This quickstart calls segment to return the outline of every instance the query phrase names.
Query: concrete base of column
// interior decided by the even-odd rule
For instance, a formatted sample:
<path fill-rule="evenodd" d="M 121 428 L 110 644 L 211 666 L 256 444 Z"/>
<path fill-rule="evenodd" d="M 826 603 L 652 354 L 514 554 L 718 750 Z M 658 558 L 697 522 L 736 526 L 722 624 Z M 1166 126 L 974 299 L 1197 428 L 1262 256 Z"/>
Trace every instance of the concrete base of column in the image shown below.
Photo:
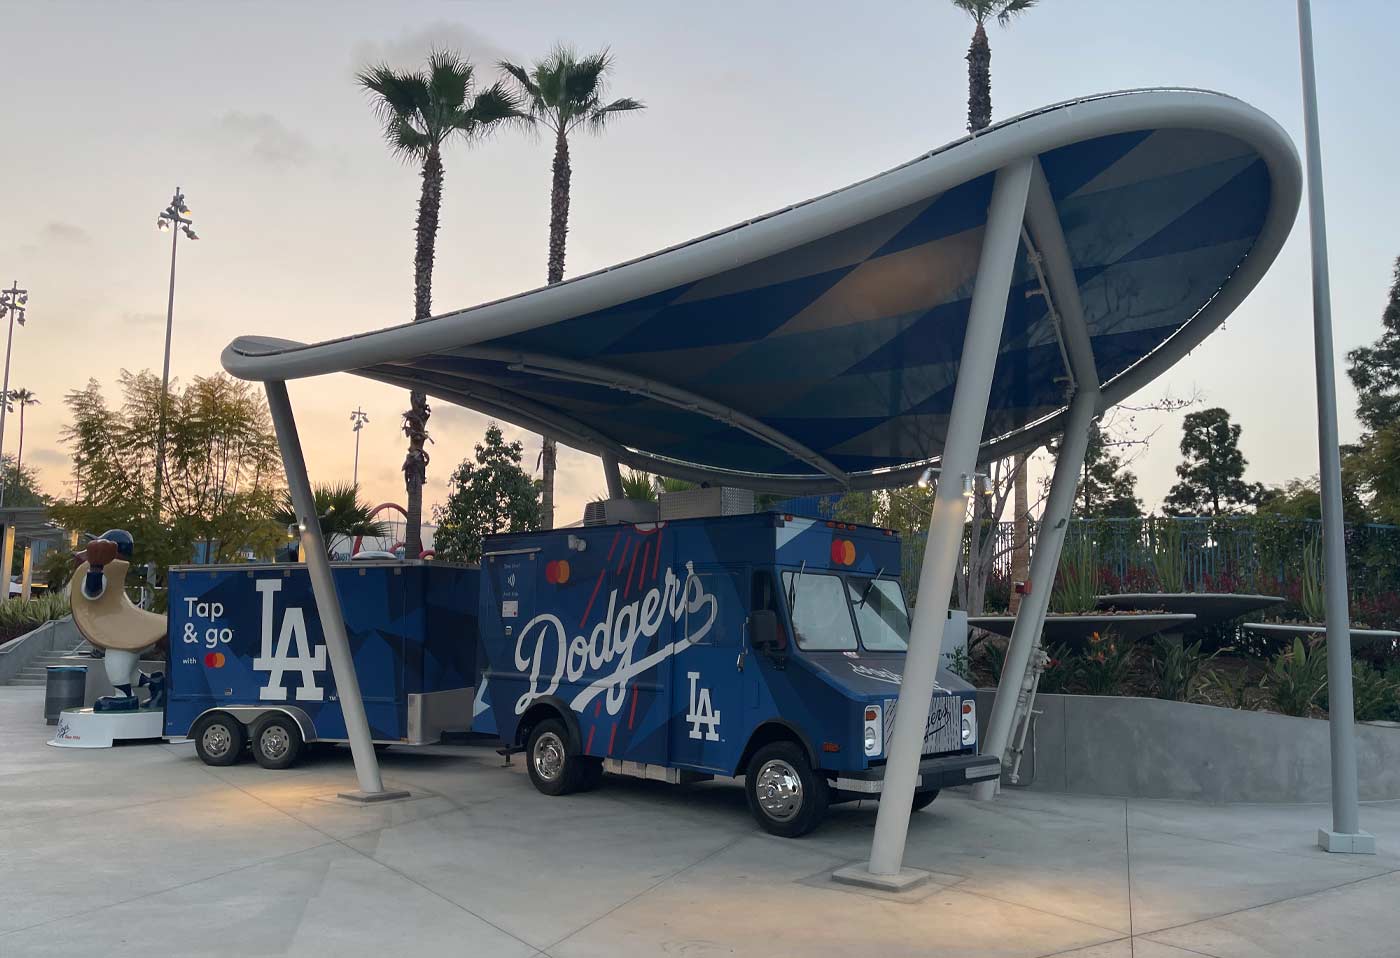
<path fill-rule="evenodd" d="M 406 790 L 391 790 L 387 789 L 379 792 L 366 792 L 358 790 L 339 793 L 337 797 L 359 804 L 368 804 L 379 803 L 409 798 L 411 793 Z"/>
<path fill-rule="evenodd" d="M 856 886 L 865 887 L 888 892 L 905 892 L 920 885 L 929 880 L 931 872 L 902 866 L 898 875 L 877 875 L 869 872 L 869 861 L 844 867 L 834 872 L 832 878 L 835 882 Z"/>
<path fill-rule="evenodd" d="M 1376 854 L 1376 845 L 1374 836 L 1362 830 L 1355 833 L 1341 833 L 1319 828 L 1318 837 L 1318 846 L 1325 851 L 1333 853 L 1350 854 Z"/>

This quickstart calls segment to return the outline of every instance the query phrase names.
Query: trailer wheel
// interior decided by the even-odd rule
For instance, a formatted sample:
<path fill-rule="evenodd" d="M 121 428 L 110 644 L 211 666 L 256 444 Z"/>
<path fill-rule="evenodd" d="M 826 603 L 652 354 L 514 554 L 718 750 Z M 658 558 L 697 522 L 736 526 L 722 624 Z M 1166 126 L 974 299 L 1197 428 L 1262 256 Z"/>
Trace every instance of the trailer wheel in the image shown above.
<path fill-rule="evenodd" d="M 190 733 L 190 738 L 194 741 L 197 754 L 206 765 L 220 767 L 233 765 L 240 761 L 247 741 L 247 733 L 244 724 L 227 713 L 215 712 L 199 718 Z"/>
<path fill-rule="evenodd" d="M 264 768 L 278 770 L 285 769 L 297 763 L 303 751 L 304 741 L 298 724 L 286 715 L 274 714 L 265 719 L 255 727 L 252 737 L 252 750 L 257 763 Z"/>
<path fill-rule="evenodd" d="M 563 723 L 556 719 L 547 719 L 536 724 L 530 734 L 526 751 L 528 773 L 537 790 L 547 795 L 556 796 L 578 791 L 584 782 L 586 758 L 569 746 L 569 735 Z"/>
<path fill-rule="evenodd" d="M 912 803 L 911 810 L 915 812 L 919 811 L 929 806 L 939 796 L 939 789 L 934 789 L 928 791 L 918 792 L 914 795 Z"/>
<path fill-rule="evenodd" d="M 796 838 L 813 830 L 826 815 L 830 797 L 830 787 L 826 779 L 812 769 L 806 754 L 800 745 L 789 741 L 777 741 L 760 748 L 751 759 L 746 772 L 745 787 L 750 809 L 758 823 L 768 832 L 783 837 Z"/>

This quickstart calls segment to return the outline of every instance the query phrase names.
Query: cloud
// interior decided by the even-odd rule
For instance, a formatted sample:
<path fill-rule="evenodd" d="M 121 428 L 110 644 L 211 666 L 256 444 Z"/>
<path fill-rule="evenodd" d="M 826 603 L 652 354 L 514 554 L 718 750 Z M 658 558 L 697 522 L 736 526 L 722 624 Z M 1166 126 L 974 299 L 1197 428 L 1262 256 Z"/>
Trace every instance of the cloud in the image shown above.
<path fill-rule="evenodd" d="M 52 448 L 43 447 L 26 451 L 25 458 L 25 465 L 58 466 L 64 466 L 70 464 L 70 456 L 61 450 Z"/>
<path fill-rule="evenodd" d="M 517 60 L 517 56 L 483 35 L 460 24 L 448 21 L 439 21 L 389 40 L 367 41 L 356 44 L 352 50 L 352 70 L 359 71 L 372 64 L 386 64 L 397 71 L 421 68 L 430 52 L 436 49 L 451 50 L 462 55 L 479 68 L 481 76 L 495 76 L 495 63 L 501 60 Z"/>
<path fill-rule="evenodd" d="M 152 312 L 125 312 L 120 319 L 123 325 L 138 327 L 148 327 L 164 323 L 166 318 L 163 314 Z"/>
<path fill-rule="evenodd" d="M 305 166 L 314 159 L 315 150 L 306 138 L 286 126 L 273 115 L 265 113 L 250 114 L 237 111 L 229 111 L 221 116 L 217 122 L 220 133 L 246 151 L 247 155 L 259 163 L 277 169 Z"/>
<path fill-rule="evenodd" d="M 38 235 L 41 245 L 52 244 L 70 246 L 83 246 L 90 245 L 93 241 L 92 235 L 82 228 L 73 224 L 57 221 L 51 221 L 41 228 Z"/>

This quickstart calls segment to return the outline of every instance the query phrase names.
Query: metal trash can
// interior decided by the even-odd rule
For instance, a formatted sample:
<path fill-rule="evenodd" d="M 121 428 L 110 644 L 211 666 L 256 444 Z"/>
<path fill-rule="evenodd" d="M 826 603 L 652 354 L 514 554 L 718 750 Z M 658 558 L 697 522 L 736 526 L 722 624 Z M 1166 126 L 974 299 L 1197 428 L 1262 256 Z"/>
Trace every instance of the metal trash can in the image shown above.
<path fill-rule="evenodd" d="M 48 725 L 56 725 L 60 714 L 65 708 L 81 708 L 84 703 L 88 670 L 86 666 L 48 666 L 44 714 Z"/>

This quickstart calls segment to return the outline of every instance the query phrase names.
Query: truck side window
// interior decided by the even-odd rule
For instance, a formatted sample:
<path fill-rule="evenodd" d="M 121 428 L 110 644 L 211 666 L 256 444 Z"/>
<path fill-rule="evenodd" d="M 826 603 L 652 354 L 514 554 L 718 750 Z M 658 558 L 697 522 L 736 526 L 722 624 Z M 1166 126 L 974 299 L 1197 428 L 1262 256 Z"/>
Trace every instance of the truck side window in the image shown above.
<path fill-rule="evenodd" d="M 790 596 L 790 612 L 798 648 L 811 651 L 854 651 L 857 647 L 856 633 L 847 600 L 845 586 L 840 576 L 824 573 L 801 573 L 785 571 L 783 575 L 784 584 Z"/>
<path fill-rule="evenodd" d="M 732 614 L 724 610 L 742 609 L 742 574 L 726 571 L 703 571 L 694 573 L 707 600 L 693 613 L 687 608 L 685 615 L 685 632 L 694 646 L 733 646 L 738 644 L 738 631 L 733 627 Z"/>
<path fill-rule="evenodd" d="M 788 643 L 787 633 L 777 586 L 772 573 L 766 569 L 753 572 L 751 584 L 751 611 L 771 611 L 776 614 L 778 622 L 779 649 L 786 650 Z"/>

